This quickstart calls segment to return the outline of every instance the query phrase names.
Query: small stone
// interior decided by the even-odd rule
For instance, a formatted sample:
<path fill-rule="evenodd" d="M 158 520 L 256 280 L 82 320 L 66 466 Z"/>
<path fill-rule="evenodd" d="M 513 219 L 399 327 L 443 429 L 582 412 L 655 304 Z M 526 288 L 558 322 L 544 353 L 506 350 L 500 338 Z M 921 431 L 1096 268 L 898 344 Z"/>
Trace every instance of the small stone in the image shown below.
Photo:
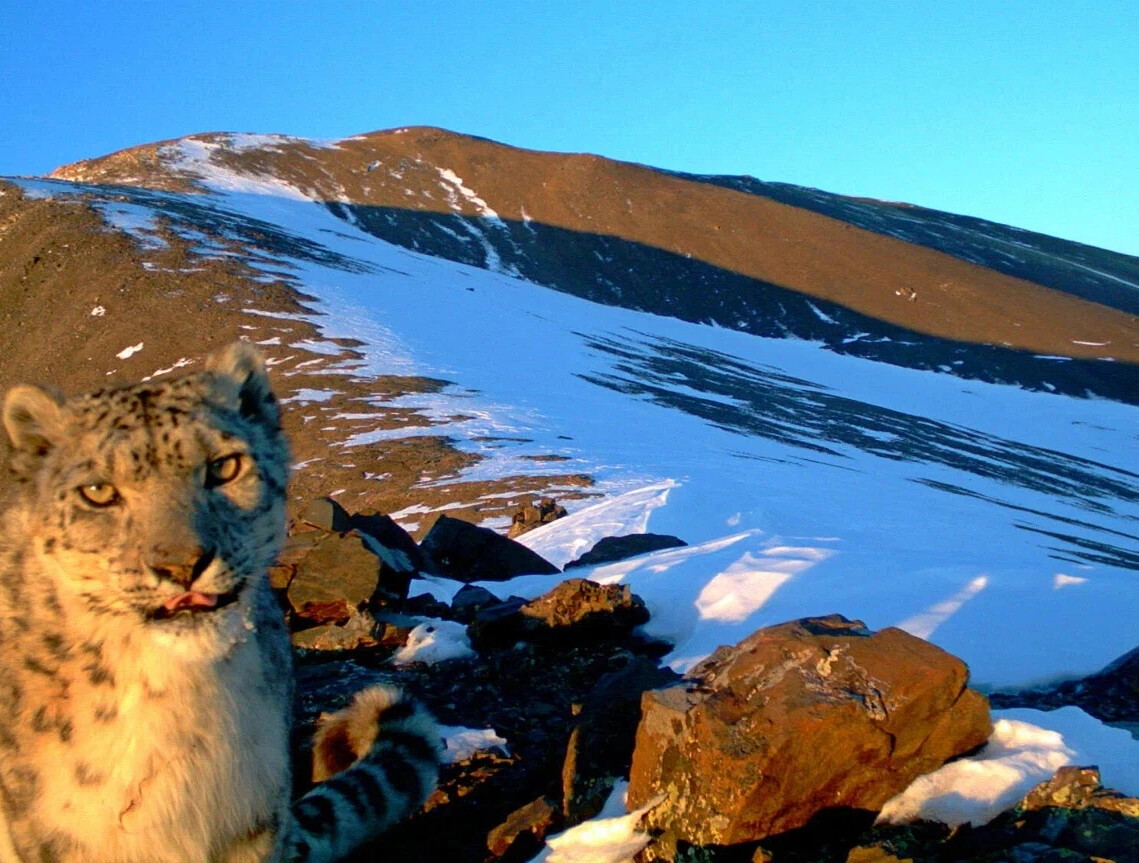
<path fill-rule="evenodd" d="M 557 503 L 555 499 L 549 498 L 543 498 L 516 511 L 512 517 L 512 523 L 507 535 L 510 540 L 543 525 L 564 517 L 568 514 L 565 508 Z"/>
<path fill-rule="evenodd" d="M 528 859 L 539 850 L 547 834 L 558 829 L 559 815 L 557 807 L 546 797 L 541 797 L 510 813 L 504 822 L 492 829 L 487 835 L 487 848 L 496 857 L 502 857 L 508 852 L 518 859 Z"/>
<path fill-rule="evenodd" d="M 1066 766 L 1059 769 L 1053 778 L 1034 787 L 1021 802 L 1020 807 L 1023 811 L 1032 811 L 1047 807 L 1079 808 L 1088 805 L 1102 786 L 1098 769 L 1091 767 Z"/>
<path fill-rule="evenodd" d="M 900 858 L 890 853 L 880 846 L 864 846 L 851 849 L 846 858 L 846 863 L 906 863 L 910 858 Z M 774 858 L 769 855 L 763 859 L 763 863 L 767 863 Z"/>
<path fill-rule="evenodd" d="M 293 645 L 300 648 L 325 651 L 334 650 L 350 650 L 376 646 L 380 643 L 375 636 L 376 623 L 371 616 L 364 611 L 353 616 L 342 626 L 327 624 L 294 633 L 292 637 Z"/>
<path fill-rule="evenodd" d="M 397 647 L 402 646 L 406 643 L 411 632 L 421 622 L 419 618 L 384 610 L 377 613 L 375 617 L 375 628 L 372 635 L 380 645 L 387 647 Z"/>

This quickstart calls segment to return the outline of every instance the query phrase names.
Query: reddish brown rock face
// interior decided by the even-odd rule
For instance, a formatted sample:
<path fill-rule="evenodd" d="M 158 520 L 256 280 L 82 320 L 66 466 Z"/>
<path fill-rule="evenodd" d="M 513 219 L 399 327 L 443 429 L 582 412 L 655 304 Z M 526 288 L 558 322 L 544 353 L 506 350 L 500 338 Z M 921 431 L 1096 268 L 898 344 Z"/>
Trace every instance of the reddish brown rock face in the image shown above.
<path fill-rule="evenodd" d="M 966 687 L 969 672 L 963 662 L 927 642 L 892 627 L 872 634 L 863 625 L 836 615 L 797 621 L 761 630 L 734 647 L 722 648 L 686 675 L 686 684 L 644 694 L 627 798 L 630 811 L 663 794 L 664 801 L 649 814 L 648 823 L 670 837 L 698 844 L 730 844 L 759 839 L 803 826 L 819 811 L 837 809 L 876 811 L 916 777 L 985 742 L 992 730 L 986 698 Z"/>
<path fill-rule="evenodd" d="M 381 560 L 366 545 L 359 533 L 353 532 L 348 534 L 325 534 L 300 563 L 288 587 L 288 598 L 296 614 L 300 617 L 318 624 L 340 624 L 345 622 L 359 609 L 366 606 L 376 591 L 380 576 Z"/>

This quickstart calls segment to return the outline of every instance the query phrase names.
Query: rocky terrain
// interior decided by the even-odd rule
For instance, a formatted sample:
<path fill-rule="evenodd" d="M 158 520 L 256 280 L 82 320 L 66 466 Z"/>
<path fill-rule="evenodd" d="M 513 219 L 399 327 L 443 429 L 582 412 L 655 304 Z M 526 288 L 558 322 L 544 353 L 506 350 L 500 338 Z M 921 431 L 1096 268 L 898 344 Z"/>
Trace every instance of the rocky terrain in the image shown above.
<path fill-rule="evenodd" d="M 0 178 L 0 389 L 26 381 L 74 392 L 184 369 L 235 337 L 258 343 L 268 361 L 294 451 L 287 548 L 270 576 L 292 630 L 300 685 L 295 746 L 300 790 L 312 722 L 373 680 L 395 681 L 418 694 L 447 727 L 455 748 L 426 810 L 358 858 L 528 861 L 552 834 L 614 810 L 610 796 L 625 789 L 636 822 L 604 850 L 554 851 L 549 860 L 819 861 L 1136 860 L 1137 801 L 1103 787 L 1090 762 L 1051 766 L 979 824 L 886 818 L 911 780 L 946 763 L 968 770 L 1010 728 L 1001 711 L 1032 707 L 1037 724 L 1076 707 L 1116 729 L 1139 729 L 1134 572 L 1139 564 L 1135 362 L 1139 362 L 1139 259 L 975 219 L 748 178 L 681 175 L 587 155 L 530 152 L 437 129 L 409 127 L 331 142 L 220 133 L 155 143 L 57 169 L 49 178 Z"/>
<path fill-rule="evenodd" d="M 425 810 L 358 859 L 378 853 L 460 861 L 525 861 L 540 850 L 546 837 L 598 815 L 617 782 L 628 777 L 628 809 L 640 811 L 636 860 L 731 861 L 1086 861 L 1139 859 L 1139 801 L 1102 788 L 1095 767 L 1065 767 L 993 823 L 952 828 L 934 821 L 876 825 L 874 817 L 918 776 L 985 745 L 992 731 L 987 698 L 968 688 L 965 664 L 896 628 L 874 633 L 836 614 L 762 629 L 736 646 L 726 646 L 682 677 L 658 663 L 670 646 L 646 639 L 635 631 L 650 615 L 629 588 L 564 577 L 533 552 L 495 533 L 442 516 L 419 544 L 384 516 L 349 514 L 329 499 L 316 499 L 299 520 L 273 582 L 293 626 L 301 688 L 297 709 L 297 763 L 306 763 L 306 736 L 319 712 L 340 708 L 354 688 L 380 680 L 397 682 L 418 694 L 447 726 L 493 729 L 494 744 L 450 762 Z M 551 588 L 537 600 L 499 599 L 484 587 L 464 586 L 448 605 L 416 591 L 421 579 L 443 573 L 459 582 L 545 572 Z M 1139 723 L 1139 681 L 1130 655 L 1093 678 L 1118 693 L 1109 708 L 1114 721 Z M 431 633 L 462 642 L 458 655 L 435 662 Z M 636 546 L 626 541 L 626 556 L 662 547 L 659 537 Z M 623 558 L 611 540 L 598 543 L 607 562 Z M 1085 685 L 1066 687 L 1094 705 Z M 603 848 L 597 860 L 624 859 Z M 1073 702 L 1053 693 L 1053 705 Z"/>
<path fill-rule="evenodd" d="M 5 359 L 0 369 L 0 390 L 19 382 L 36 382 L 74 393 L 186 366 L 205 353 L 238 338 L 302 346 L 270 359 L 281 398 L 298 409 L 286 411 L 285 422 L 297 464 L 322 463 L 294 474 L 296 500 L 343 488 L 364 507 L 391 513 L 410 505 L 428 507 L 461 501 L 474 503 L 452 514 L 483 518 L 503 515 L 553 489 L 566 499 L 589 492 L 590 477 L 579 474 L 518 475 L 480 483 L 451 482 L 444 488 L 410 487 L 455 478 L 480 458 L 457 448 L 447 432 L 391 438 L 352 448 L 350 456 L 326 458 L 356 431 L 403 430 L 445 425 L 445 419 L 394 404 L 410 393 L 432 393 L 449 386 L 447 381 L 415 375 L 345 374 L 360 357 L 352 340 L 326 340 L 312 324 L 298 317 L 310 299 L 285 282 L 259 280 L 241 258 L 203 254 L 174 228 L 160 228 L 154 243 L 141 246 L 135 237 L 109 229 L 103 214 L 89 204 L 30 198 L 17 187 L 0 181 L 0 349 Z M 146 342 L 145 372 L 137 357 L 121 347 Z M 215 242 L 224 247 L 244 248 L 216 226 Z M 250 227 L 261 232 L 244 240 L 272 243 L 268 226 Z M 534 460 L 550 458 L 548 453 L 533 451 Z M 307 401 L 309 393 L 322 393 L 319 401 Z"/>

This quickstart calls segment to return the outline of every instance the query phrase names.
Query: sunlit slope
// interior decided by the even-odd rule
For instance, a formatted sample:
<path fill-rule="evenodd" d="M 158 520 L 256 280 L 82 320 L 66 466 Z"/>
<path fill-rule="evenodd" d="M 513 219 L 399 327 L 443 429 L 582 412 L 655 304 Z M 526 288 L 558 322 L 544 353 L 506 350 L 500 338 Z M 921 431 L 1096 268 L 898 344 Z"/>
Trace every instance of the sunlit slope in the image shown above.
<path fill-rule="evenodd" d="M 878 626 L 900 625 L 965 657 L 980 685 L 1011 686 L 1093 671 L 1139 642 L 1133 609 L 1139 600 L 1139 453 L 1129 259 L 954 216 L 729 178 L 686 178 L 594 157 L 533 153 L 435 130 L 411 129 L 330 142 L 238 135 L 199 136 L 137 149 L 59 171 L 69 179 L 18 181 L 31 206 L 82 207 L 100 215 L 110 236 L 132 238 L 133 257 L 113 270 L 136 289 L 211 307 L 218 338 L 238 330 L 261 345 L 286 393 L 287 416 L 299 443 L 297 487 L 307 493 L 332 490 L 351 508 L 375 506 L 420 532 L 442 511 L 503 527 L 509 507 L 537 492 L 564 495 L 572 517 L 530 540 L 561 564 L 602 534 L 646 530 L 680 535 L 690 546 L 594 574 L 630 584 L 651 603 L 653 631 L 676 645 L 668 661 L 680 667 L 768 622 L 837 611 Z M 107 303 L 107 315 L 82 321 L 96 335 L 113 326 L 119 347 L 90 361 L 138 378 L 203 352 L 191 333 L 175 325 L 164 340 L 125 303 Z M 29 240 L 19 264 L 0 273 L 11 295 L 61 287 Z M 211 295 L 203 267 L 222 267 L 231 281 Z M 90 243 L 77 224 L 53 254 Z"/>
<path fill-rule="evenodd" d="M 61 168 L 53 177 L 176 190 L 203 188 L 202 177 L 221 169 L 253 190 L 267 179 L 327 205 L 341 218 L 382 239 L 416 251 L 510 274 L 588 299 L 765 336 L 791 336 L 819 341 L 838 352 L 971 378 L 1128 399 L 1132 372 L 1103 366 L 1104 361 L 1139 362 L 1138 264 L 1131 258 L 932 211 L 868 202 L 746 178 L 689 177 L 592 156 L 534 152 L 428 127 L 373 133 L 328 143 L 269 136 L 207 135 L 152 145 Z M 1047 357 L 1071 358 L 1063 365 Z"/>

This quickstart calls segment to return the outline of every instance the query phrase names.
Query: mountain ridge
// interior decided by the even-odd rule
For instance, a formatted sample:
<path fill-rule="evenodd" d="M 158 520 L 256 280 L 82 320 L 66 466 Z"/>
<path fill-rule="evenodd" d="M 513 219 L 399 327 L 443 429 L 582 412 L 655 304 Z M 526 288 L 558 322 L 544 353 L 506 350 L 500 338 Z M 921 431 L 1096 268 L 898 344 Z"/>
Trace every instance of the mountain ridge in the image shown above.
<path fill-rule="evenodd" d="M 1139 301 L 1132 301 L 1125 289 L 1074 292 L 1057 288 L 1064 276 L 1053 273 L 1033 281 L 850 221 L 850 206 L 872 206 L 865 201 L 826 196 L 844 203 L 848 211 L 807 209 L 805 197 L 828 194 L 796 187 L 797 204 L 788 204 L 769 196 L 775 185 L 752 181 L 769 194 L 730 188 L 732 178 L 687 177 L 592 155 L 540 153 L 428 127 L 374 132 L 329 143 L 268 136 L 201 135 L 153 144 L 56 169 L 50 176 L 82 183 L 115 183 L 184 192 L 195 184 L 194 169 L 181 151 L 203 147 L 207 161 L 247 177 L 269 177 L 292 186 L 386 240 L 476 265 L 511 264 L 529 229 L 547 228 L 639 245 L 835 305 L 920 335 L 1066 357 L 1139 362 Z M 469 237 L 448 241 L 444 229 L 458 217 L 473 226 Z M 523 275 L 549 287 L 560 288 L 558 275 L 538 277 L 523 270 Z M 1105 304 L 1123 295 L 1122 309 Z M 713 319 L 718 325 L 732 327 L 735 321 Z"/>

